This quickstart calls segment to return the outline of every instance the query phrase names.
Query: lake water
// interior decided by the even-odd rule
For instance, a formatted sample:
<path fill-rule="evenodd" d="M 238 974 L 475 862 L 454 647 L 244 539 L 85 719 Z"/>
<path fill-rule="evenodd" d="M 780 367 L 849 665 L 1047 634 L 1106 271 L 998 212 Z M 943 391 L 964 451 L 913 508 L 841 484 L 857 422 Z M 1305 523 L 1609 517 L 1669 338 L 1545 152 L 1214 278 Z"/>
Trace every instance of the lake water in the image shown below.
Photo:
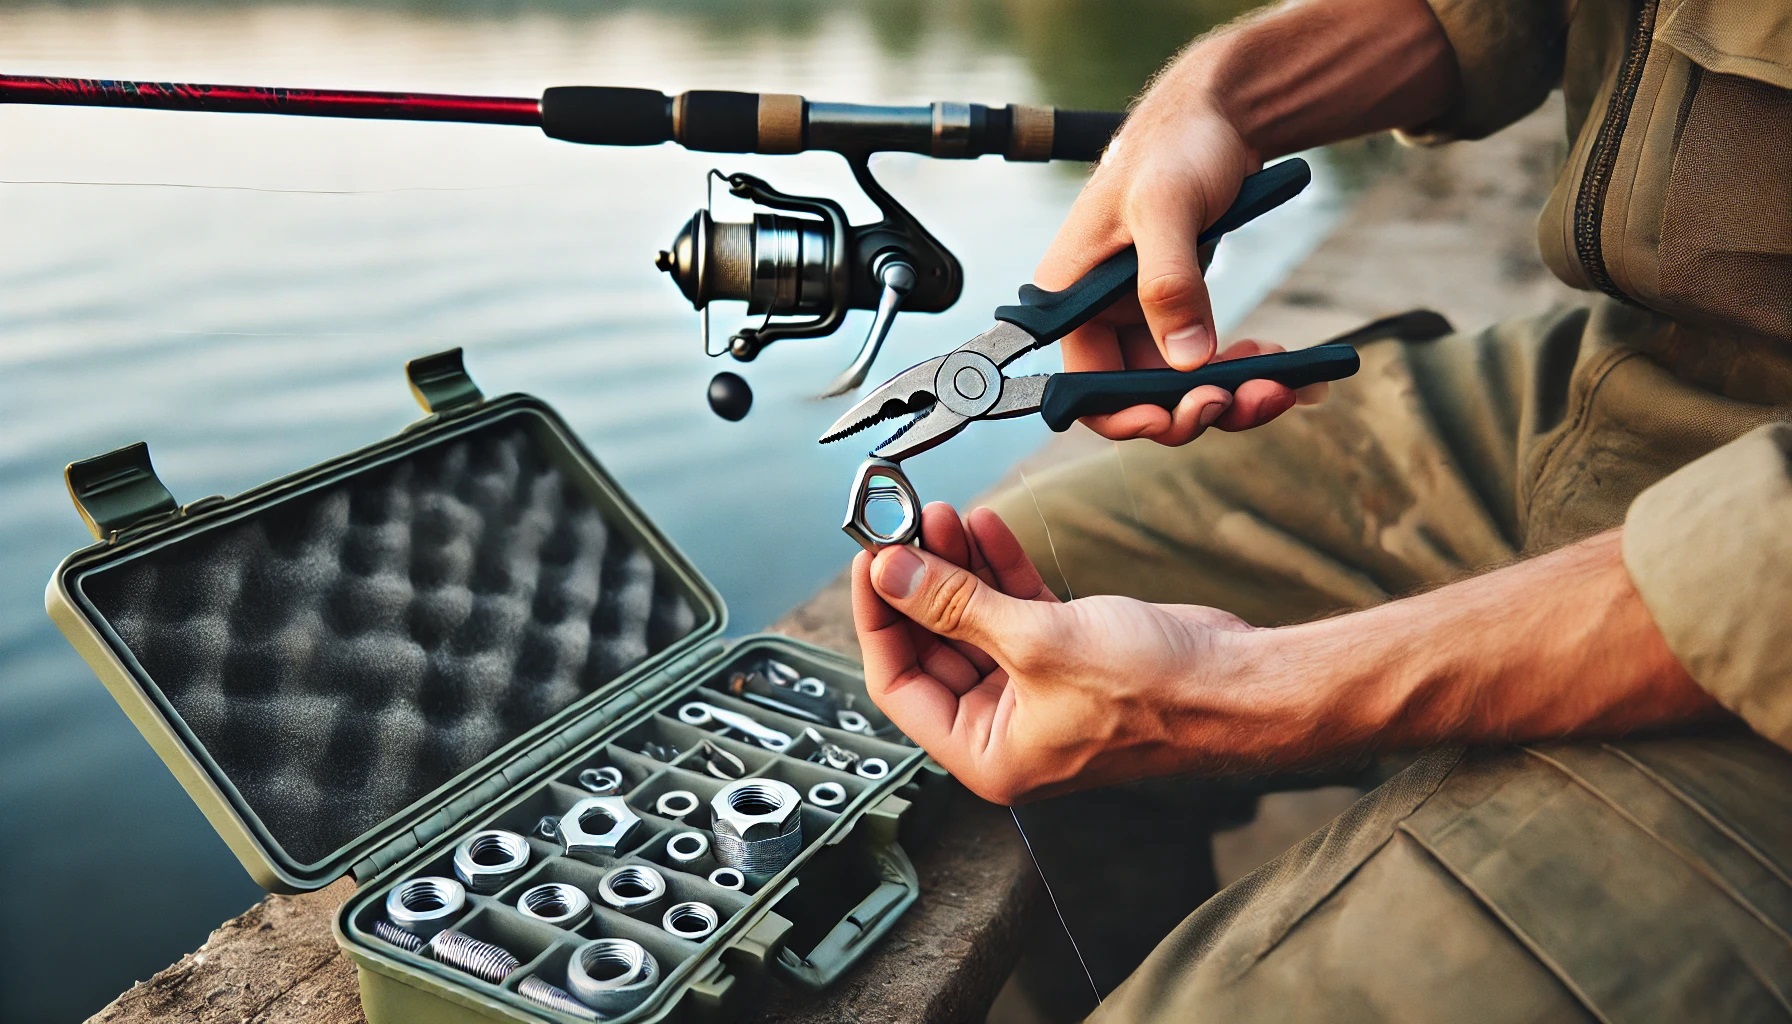
<path fill-rule="evenodd" d="M 813 443 L 842 406 L 809 399 L 855 351 L 864 313 L 832 340 L 782 343 L 745 368 L 701 356 L 695 315 L 650 261 L 698 203 L 709 167 L 755 172 L 786 191 L 832 195 L 860 220 L 871 214 L 837 157 L 723 158 L 668 149 L 598 150 L 548 140 L 534 129 L 0 106 L 0 776 L 0 1020 L 75 1019 L 192 948 L 261 894 L 43 612 L 41 587 L 62 555 L 89 542 L 60 481 L 65 462 L 147 439 L 161 476 L 181 500 L 237 491 L 390 434 L 418 415 L 399 371 L 408 357 L 460 345 L 486 392 L 529 391 L 550 400 L 729 601 L 732 632 L 760 629 L 841 569 L 855 548 L 836 527 L 860 446 Z M 962 99 L 1117 107 L 1179 42 L 1249 3 L 949 0 L 560 3 L 449 0 L 439 3 L 0 3 L 0 72 L 531 95 L 557 83 L 751 89 L 867 103 Z M 877 173 L 965 263 L 965 298 L 948 314 L 901 318 L 872 380 L 968 338 L 1025 279 L 1079 186 L 1081 168 L 886 157 Z M 1348 161 L 1320 154 L 1317 186 L 1265 226 L 1240 231 L 1222 250 L 1213 276 L 1222 325 L 1233 322 L 1335 222 L 1356 172 Z M 926 497 L 964 501 L 1045 436 L 1035 420 L 990 425 L 912 466 Z M 705 406 L 705 382 L 726 364 L 752 381 L 757 403 L 744 423 L 722 423 Z"/>

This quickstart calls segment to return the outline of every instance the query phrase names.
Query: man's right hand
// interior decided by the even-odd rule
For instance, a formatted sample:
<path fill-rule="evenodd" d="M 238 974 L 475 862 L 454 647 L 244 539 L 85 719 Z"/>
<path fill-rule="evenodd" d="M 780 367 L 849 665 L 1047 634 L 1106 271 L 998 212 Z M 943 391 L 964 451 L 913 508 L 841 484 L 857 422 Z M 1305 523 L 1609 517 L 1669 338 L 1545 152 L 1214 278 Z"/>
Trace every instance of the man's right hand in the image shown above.
<path fill-rule="evenodd" d="M 1424 0 L 1310 0 L 1278 6 L 1194 43 L 1162 72 L 1131 112 L 1035 272 L 1036 284 L 1051 291 L 1065 288 L 1128 243 L 1137 247 L 1139 262 L 1137 300 L 1124 300 L 1061 342 L 1065 370 L 1075 372 L 1149 368 L 1195 369 L 1216 357 L 1216 334 L 1196 239 L 1233 202 L 1243 178 L 1273 158 L 1369 132 L 1423 123 L 1444 113 L 1459 89 L 1450 43 Z M 1145 437 L 1170 445 L 1187 443 L 1209 426 L 1236 431 L 1264 424 L 1296 403 L 1296 392 L 1272 381 L 1249 381 L 1232 395 L 1217 387 L 1196 388 L 1172 411 L 1145 405 L 1083 420 L 1092 429 L 1113 439 Z M 1282 349 L 1263 342 L 1240 342 L 1217 355 L 1224 359 Z M 1325 385 L 1316 385 L 1299 398 L 1318 400 Z"/>
<path fill-rule="evenodd" d="M 1105 258 L 1131 243 L 1139 253 L 1137 298 L 1122 300 L 1061 342 L 1065 369 L 1072 372 L 1167 367 L 1191 371 L 1216 357 L 1216 333 L 1195 239 L 1231 204 L 1244 177 L 1262 164 L 1213 100 L 1185 58 L 1170 66 L 1133 111 L 1075 204 L 1034 275 L 1039 286 L 1053 290 L 1068 286 Z M 1211 386 L 1194 389 L 1171 411 L 1145 405 L 1084 420 L 1088 426 L 1113 439 L 1147 437 L 1168 445 L 1185 444 L 1211 425 L 1237 430 L 1264 424 L 1296 403 L 1293 390 L 1270 381 L 1253 381 L 1233 393 Z M 1280 350 L 1279 346 L 1252 343 L 1221 355 L 1221 359 Z"/>

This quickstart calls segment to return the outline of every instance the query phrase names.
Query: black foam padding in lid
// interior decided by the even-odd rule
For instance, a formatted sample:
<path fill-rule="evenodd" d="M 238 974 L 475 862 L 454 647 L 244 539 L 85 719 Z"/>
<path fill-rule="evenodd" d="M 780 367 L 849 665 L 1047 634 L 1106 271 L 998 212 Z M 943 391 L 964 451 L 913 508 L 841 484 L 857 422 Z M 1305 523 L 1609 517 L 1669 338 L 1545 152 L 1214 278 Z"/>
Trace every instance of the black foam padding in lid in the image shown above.
<path fill-rule="evenodd" d="M 552 715 L 692 632 L 702 612 L 690 584 L 632 530 L 612 517 L 551 458 L 527 416 L 513 415 L 88 574 L 81 588 L 290 859 L 302 865 L 320 861 Z"/>

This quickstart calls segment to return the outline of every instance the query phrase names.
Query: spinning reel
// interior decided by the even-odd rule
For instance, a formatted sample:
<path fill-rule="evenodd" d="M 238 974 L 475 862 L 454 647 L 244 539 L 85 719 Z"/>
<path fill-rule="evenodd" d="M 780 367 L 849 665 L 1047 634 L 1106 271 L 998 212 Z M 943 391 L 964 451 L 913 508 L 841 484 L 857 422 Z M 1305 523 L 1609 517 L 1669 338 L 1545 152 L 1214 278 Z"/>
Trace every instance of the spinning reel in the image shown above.
<path fill-rule="evenodd" d="M 847 158 L 855 179 L 883 216 L 871 224 L 850 225 L 842 207 L 831 199 L 790 195 L 749 174 L 711 171 L 707 183 L 724 182 L 730 195 L 768 209 L 746 222 L 715 221 L 709 202 L 681 229 L 669 250 L 660 251 L 656 262 L 701 314 L 705 354 L 750 361 L 775 340 L 827 336 L 840 328 L 849 309 L 875 310 L 874 320 L 856 356 L 828 387 L 823 396 L 842 395 L 862 383 L 900 311 L 939 312 L 951 307 L 962 291 L 962 269 L 957 259 L 871 176 L 864 156 Z M 715 300 L 745 301 L 748 315 L 764 317 L 757 326 L 734 331 L 723 349 L 712 348 L 708 305 Z M 746 415 L 752 394 L 740 376 L 724 371 L 710 384 L 710 404 L 717 414 L 733 421 Z"/>

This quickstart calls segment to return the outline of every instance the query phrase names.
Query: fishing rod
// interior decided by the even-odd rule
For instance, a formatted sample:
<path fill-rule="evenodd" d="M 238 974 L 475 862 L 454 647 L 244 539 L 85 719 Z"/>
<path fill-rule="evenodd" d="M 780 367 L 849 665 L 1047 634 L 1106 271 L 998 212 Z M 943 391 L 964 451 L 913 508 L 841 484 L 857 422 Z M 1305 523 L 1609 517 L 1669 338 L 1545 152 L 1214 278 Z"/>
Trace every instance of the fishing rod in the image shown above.
<path fill-rule="evenodd" d="M 700 315 L 705 354 L 749 362 L 776 340 L 830 336 L 851 309 L 875 310 L 873 322 L 854 359 L 825 392 L 841 395 L 861 384 L 899 312 L 940 312 L 953 306 L 962 292 L 962 269 L 956 257 L 873 178 L 868 164 L 874 152 L 908 152 L 941 159 L 973 159 L 994 154 L 1010 161 L 1096 160 L 1125 115 L 1022 104 L 999 106 L 958 102 L 882 105 L 812 101 L 795 94 L 697 90 L 671 95 L 643 88 L 580 86 L 548 88 L 538 98 L 153 82 L 0 74 L 0 103 L 534 126 L 556 140 L 602 146 L 649 146 L 670 143 L 698 152 L 781 155 L 823 150 L 841 155 L 882 219 L 856 226 L 831 198 L 785 194 L 752 174 L 710 171 L 705 184 L 721 181 L 731 195 L 759 206 L 749 222 L 716 221 L 707 200 L 655 260 Z M 751 389 L 736 373 L 722 372 L 709 385 L 710 406 L 724 418 L 738 420 L 751 408 Z M 714 301 L 741 301 L 758 324 L 737 329 L 719 350 L 710 345 L 709 306 Z"/>

